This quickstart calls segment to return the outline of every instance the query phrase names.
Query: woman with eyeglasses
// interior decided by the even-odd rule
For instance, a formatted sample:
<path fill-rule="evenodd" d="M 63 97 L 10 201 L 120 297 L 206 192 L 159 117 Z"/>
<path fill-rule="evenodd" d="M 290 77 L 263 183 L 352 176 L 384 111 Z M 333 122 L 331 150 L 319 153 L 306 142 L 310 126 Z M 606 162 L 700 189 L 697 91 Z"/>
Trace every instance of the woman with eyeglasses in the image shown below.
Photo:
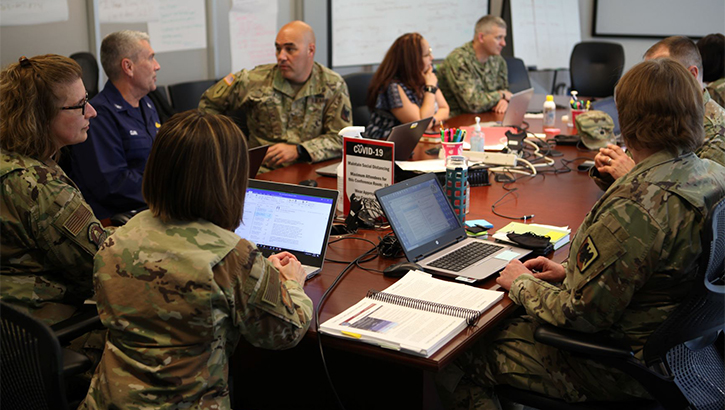
<path fill-rule="evenodd" d="M 2 188 L 0 215 L 1 238 L 0 243 L 0 298 L 5 302 L 25 311 L 51 325 L 69 317 L 92 295 L 93 257 L 108 233 L 101 225 L 75 185 L 57 164 L 60 148 L 85 141 L 90 119 L 97 114 L 89 103 L 81 77 L 81 67 L 70 58 L 50 54 L 29 58 L 23 57 L 0 72 L 0 180 Z"/>
<path fill-rule="evenodd" d="M 394 126 L 430 117 L 434 117 L 428 127 L 431 131 L 435 125 L 448 118 L 449 108 L 444 96 L 438 88 L 438 81 L 432 65 L 433 57 L 429 43 L 418 33 L 407 33 L 397 38 L 386 54 L 384 59 L 372 78 L 368 91 L 367 103 L 372 114 L 365 133 L 367 138 L 386 140 Z"/>

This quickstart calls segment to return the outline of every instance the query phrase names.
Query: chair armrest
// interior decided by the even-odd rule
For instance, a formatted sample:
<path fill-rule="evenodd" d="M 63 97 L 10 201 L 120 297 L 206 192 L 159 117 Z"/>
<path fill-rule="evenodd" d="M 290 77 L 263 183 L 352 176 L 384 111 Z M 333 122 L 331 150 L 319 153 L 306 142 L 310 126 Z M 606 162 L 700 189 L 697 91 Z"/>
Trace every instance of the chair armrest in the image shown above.
<path fill-rule="evenodd" d="M 68 345 L 74 339 L 84 334 L 97 329 L 102 329 L 103 327 L 95 305 L 84 305 L 77 314 L 67 319 L 52 325 L 51 328 L 60 342 L 61 346 Z"/>
<path fill-rule="evenodd" d="M 534 336 L 537 341 L 555 347 L 559 349 L 589 356 L 595 356 L 609 359 L 622 360 L 626 361 L 635 358 L 631 348 L 623 343 L 599 334 L 590 334 L 563 329 L 547 324 L 542 324 L 535 331 Z"/>

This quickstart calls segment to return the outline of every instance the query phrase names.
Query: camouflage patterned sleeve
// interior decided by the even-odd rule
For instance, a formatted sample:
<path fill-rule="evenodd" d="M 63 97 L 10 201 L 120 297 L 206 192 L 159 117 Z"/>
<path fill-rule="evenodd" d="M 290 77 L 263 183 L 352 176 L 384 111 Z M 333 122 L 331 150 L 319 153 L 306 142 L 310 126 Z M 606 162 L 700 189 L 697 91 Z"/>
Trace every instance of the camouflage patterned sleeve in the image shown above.
<path fill-rule="evenodd" d="M 477 72 L 473 70 L 469 63 L 460 59 L 447 59 L 446 62 L 448 66 L 445 71 L 447 84 L 450 89 L 450 94 L 454 96 L 462 112 L 473 113 L 478 113 L 491 110 L 501 99 L 501 94 L 496 90 L 485 91 L 483 81 Z M 497 82 L 501 80 L 502 73 L 494 73 L 498 79 Z M 505 79 L 506 89 L 508 84 Z"/>
<path fill-rule="evenodd" d="M 48 263 L 62 271 L 66 280 L 74 285 L 76 296 L 91 296 L 93 257 L 107 234 L 86 203 L 77 189 L 61 180 L 54 177 L 44 168 L 36 167 L 26 171 L 14 173 L 5 179 L 5 187 L 14 193 L 5 197 L 8 212 L 17 212 L 18 219 L 26 221 L 25 232 L 29 235 L 27 247 L 43 249 Z"/>
<path fill-rule="evenodd" d="M 632 201 L 619 199 L 614 201 L 608 211 L 582 232 L 578 232 L 570 250 L 566 279 L 562 289 L 529 275 L 522 275 L 513 282 L 509 295 L 514 302 L 524 306 L 528 314 L 542 321 L 561 327 L 589 333 L 607 329 L 620 318 L 636 290 L 644 284 L 658 264 L 665 235 L 647 211 Z"/>
<path fill-rule="evenodd" d="M 596 167 L 591 167 L 589 170 L 589 175 L 597 186 L 603 191 L 607 191 L 608 188 L 613 184 L 615 180 L 612 176 L 608 174 L 603 174 L 605 175 L 600 174 Z"/>
<path fill-rule="evenodd" d="M 322 129 L 322 134 L 318 137 L 305 141 L 301 144 L 307 151 L 310 155 L 312 162 L 318 162 L 334 158 L 340 157 L 342 150 L 342 139 L 338 134 L 341 129 L 352 125 L 351 110 L 351 104 L 348 89 L 344 80 L 340 79 L 333 94 L 328 103 L 323 114 L 324 122 Z"/>
<path fill-rule="evenodd" d="M 247 92 L 247 87 L 249 79 L 247 70 L 243 70 L 235 74 L 231 73 L 204 92 L 200 99 L 199 110 L 209 113 L 218 114 L 227 114 L 239 110 Z"/>
<path fill-rule="evenodd" d="M 217 283 L 231 283 L 227 297 L 232 301 L 234 325 L 239 326 L 244 336 L 252 345 L 263 348 L 280 350 L 294 347 L 302 338 L 309 327 L 312 315 L 313 304 L 300 285 L 293 281 L 282 281 L 280 274 L 272 265 L 249 241 L 241 240 L 234 249 L 225 259 L 225 263 L 217 265 L 214 272 L 217 278 L 228 276 L 228 279 L 217 279 Z"/>

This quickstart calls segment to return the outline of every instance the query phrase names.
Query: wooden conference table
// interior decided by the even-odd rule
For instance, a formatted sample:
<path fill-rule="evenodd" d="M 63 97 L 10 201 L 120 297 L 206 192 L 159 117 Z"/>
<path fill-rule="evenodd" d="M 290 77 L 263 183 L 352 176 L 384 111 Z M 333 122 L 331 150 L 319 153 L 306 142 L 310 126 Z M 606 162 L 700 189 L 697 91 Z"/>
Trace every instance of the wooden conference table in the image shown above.
<path fill-rule="evenodd" d="M 514 312 L 518 307 L 505 295 L 503 300 L 486 312 L 475 327 L 469 327 L 429 358 L 423 358 L 351 340 L 323 335 L 324 353 L 331 376 L 346 408 L 402 408 L 432 408 L 430 378 L 422 376 L 442 369 L 500 321 Z M 296 348 L 283 352 L 267 352 L 242 343 L 231 364 L 235 376 L 235 393 L 243 396 L 236 402 L 252 408 L 277 408 L 281 403 L 271 404 L 267 395 L 257 401 L 242 393 L 251 389 L 258 391 L 267 386 L 262 380 L 283 377 L 272 383 L 276 386 L 308 385 L 322 394 L 317 402 L 309 392 L 303 394 L 309 403 L 297 396 L 286 403 L 284 407 L 334 407 L 317 348 L 317 335 L 313 322 L 305 339 Z M 523 177 L 506 187 L 518 189 L 497 204 L 496 212 L 508 216 L 536 215 L 531 222 L 570 227 L 573 235 L 587 213 L 602 194 L 585 172 L 576 171 L 581 159 L 569 165 L 572 171 L 564 173 L 540 172 L 553 167 L 540 169 L 537 177 Z M 320 313 L 321 322 L 333 317 L 363 298 L 369 290 L 382 290 L 396 281 L 379 273 L 352 268 L 329 296 Z M 493 232 L 512 221 L 493 214 L 490 207 L 507 192 L 502 185 L 491 178 L 491 186 L 472 188 L 468 219 L 486 219 L 494 225 Z M 296 183 L 309 179 L 317 180 L 319 187 L 336 189 L 336 179 L 318 175 L 314 170 L 335 161 L 314 164 L 299 164 L 259 175 L 259 179 Z M 305 283 L 305 290 L 317 307 L 321 298 L 347 264 L 326 262 L 321 273 Z M 361 240 L 346 239 L 329 244 L 326 256 L 327 260 L 352 261 L 373 246 Z M 557 146 L 556 150 L 562 152 L 567 160 L 593 158 L 596 152 L 580 150 L 573 146 Z M 456 127 L 474 124 L 476 115 L 465 114 L 445 122 L 447 126 Z M 377 244 L 380 238 L 389 231 L 360 230 L 354 237 L 367 239 Z M 381 271 L 398 260 L 378 258 L 361 266 Z M 414 159 L 433 158 L 424 152 L 441 144 L 421 142 L 416 148 Z M 495 290 L 500 288 L 495 282 L 495 275 L 477 286 Z M 568 256 L 567 245 L 555 252 L 553 259 L 560 262 Z M 530 131 L 542 132 L 541 119 L 529 119 Z M 486 113 L 479 115 L 482 121 L 501 120 L 502 115 Z M 559 121 L 563 111 L 556 113 L 562 133 L 575 133 Z M 563 168 L 561 157 L 555 157 L 555 169 Z M 383 398 L 386 390 L 401 401 Z"/>

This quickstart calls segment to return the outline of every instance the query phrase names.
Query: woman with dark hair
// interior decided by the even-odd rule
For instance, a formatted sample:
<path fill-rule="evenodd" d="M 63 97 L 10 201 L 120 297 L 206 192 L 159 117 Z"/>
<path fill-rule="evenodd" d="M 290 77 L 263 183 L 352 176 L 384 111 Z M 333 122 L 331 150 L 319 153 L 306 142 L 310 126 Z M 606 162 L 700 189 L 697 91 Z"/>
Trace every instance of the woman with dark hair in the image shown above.
<path fill-rule="evenodd" d="M 432 66 L 433 56 L 428 42 L 419 33 L 407 33 L 395 40 L 372 78 L 368 91 L 368 106 L 371 112 L 371 117 L 365 132 L 367 138 L 386 140 L 393 126 L 426 118 L 434 117 L 429 126 L 430 130 L 439 122 L 448 118 L 449 110 L 448 104 L 437 86 L 438 82 Z"/>
<path fill-rule="evenodd" d="M 707 85 L 707 90 L 713 99 L 721 106 L 725 107 L 725 35 L 718 33 L 714 33 L 706 36 L 697 41 L 697 46 L 702 57 L 703 73 L 703 80 Z"/>
<path fill-rule="evenodd" d="M 96 116 L 96 110 L 89 104 L 81 76 L 81 67 L 73 60 L 63 56 L 50 54 L 30 58 L 22 57 L 18 63 L 10 64 L 0 74 L 0 179 L 2 190 L 0 221 L 2 236 L 0 243 L 0 299 L 52 325 L 69 317 L 92 295 L 92 279 L 93 257 L 107 234 L 76 186 L 56 163 L 61 147 L 85 141 L 90 119 Z"/>
<path fill-rule="evenodd" d="M 144 175 L 142 193 L 150 209 L 138 214 L 106 241 L 96 256 L 94 281 L 101 320 L 108 329 L 108 337 L 103 355 L 82 408 L 100 409 L 173 408 L 206 408 L 229 409 L 228 361 L 241 336 L 257 347 L 280 350 L 293 347 L 300 341 L 309 326 L 313 305 L 302 289 L 306 275 L 300 263 L 292 254 L 285 252 L 265 258 L 252 243 L 237 236 L 234 231 L 241 221 L 249 170 L 246 139 L 237 126 L 228 117 L 191 110 L 175 115 L 161 127 L 152 147 Z"/>

